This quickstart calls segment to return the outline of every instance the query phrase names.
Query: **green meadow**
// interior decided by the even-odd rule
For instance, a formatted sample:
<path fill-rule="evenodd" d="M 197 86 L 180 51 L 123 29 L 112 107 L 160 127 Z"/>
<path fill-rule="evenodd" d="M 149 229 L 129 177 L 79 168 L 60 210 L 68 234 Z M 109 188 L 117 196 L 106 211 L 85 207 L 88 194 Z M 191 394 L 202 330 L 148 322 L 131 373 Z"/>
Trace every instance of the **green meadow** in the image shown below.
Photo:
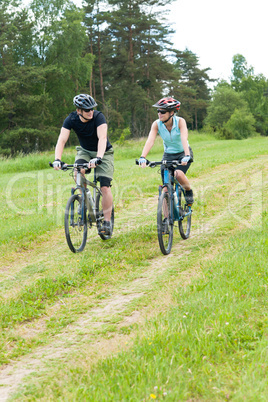
<path fill-rule="evenodd" d="M 56 172 L 47 164 L 55 159 L 52 152 L 0 160 L 1 173 L 0 290 L 0 400 L 39 401 L 147 401 L 154 400 L 177 401 L 266 401 L 268 397 L 267 371 L 268 343 L 267 291 L 268 283 L 268 143 L 265 137 L 224 141 L 205 134 L 190 133 L 189 140 L 194 152 L 194 161 L 188 173 L 195 195 L 191 235 L 188 240 L 182 240 L 176 226 L 171 255 L 163 256 L 159 248 L 156 229 L 157 190 L 161 180 L 158 169 L 142 169 L 135 165 L 135 159 L 140 156 L 145 139 L 115 144 L 115 175 L 112 188 L 115 207 L 115 227 L 112 239 L 102 242 L 95 227 L 89 230 L 87 245 L 82 253 L 74 254 L 68 248 L 63 229 L 64 209 L 74 183 L 68 172 Z M 159 139 L 148 156 L 149 160 L 161 160 L 163 145 Z M 63 160 L 72 164 L 75 150 L 67 148 Z"/>

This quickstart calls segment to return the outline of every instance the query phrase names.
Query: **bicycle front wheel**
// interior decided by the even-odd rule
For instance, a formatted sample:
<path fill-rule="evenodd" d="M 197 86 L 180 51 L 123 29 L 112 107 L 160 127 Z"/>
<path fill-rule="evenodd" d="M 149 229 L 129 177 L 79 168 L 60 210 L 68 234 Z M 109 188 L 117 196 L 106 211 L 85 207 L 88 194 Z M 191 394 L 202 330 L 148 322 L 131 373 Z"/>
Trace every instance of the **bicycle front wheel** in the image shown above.
<path fill-rule="evenodd" d="M 102 194 L 100 193 L 98 193 L 96 197 L 96 220 L 98 233 L 102 240 L 106 240 L 111 238 L 112 236 L 114 225 L 114 206 L 112 206 L 111 221 L 110 220 L 111 229 L 111 233 L 110 235 L 106 235 L 100 232 L 102 226 L 104 221 L 104 216 L 102 206 Z"/>
<path fill-rule="evenodd" d="M 171 223 L 171 200 L 170 196 L 168 192 L 162 192 L 158 202 L 157 219 L 157 229 L 159 245 L 162 253 L 166 255 L 170 253 L 172 247 L 173 235 L 173 223 Z"/>
<path fill-rule="evenodd" d="M 189 238 L 191 226 L 191 215 L 190 210 L 184 199 L 183 195 L 181 190 L 179 190 L 179 203 L 180 215 L 182 219 L 178 223 L 180 235 L 181 235 L 182 239 L 186 239 Z"/>
<path fill-rule="evenodd" d="M 81 252 L 84 248 L 86 244 L 87 236 L 87 227 L 86 212 L 84 207 L 84 217 L 82 217 L 82 197 L 77 194 L 73 194 L 69 199 L 66 206 L 65 213 L 65 234 L 68 245 L 70 249 L 73 253 Z"/>

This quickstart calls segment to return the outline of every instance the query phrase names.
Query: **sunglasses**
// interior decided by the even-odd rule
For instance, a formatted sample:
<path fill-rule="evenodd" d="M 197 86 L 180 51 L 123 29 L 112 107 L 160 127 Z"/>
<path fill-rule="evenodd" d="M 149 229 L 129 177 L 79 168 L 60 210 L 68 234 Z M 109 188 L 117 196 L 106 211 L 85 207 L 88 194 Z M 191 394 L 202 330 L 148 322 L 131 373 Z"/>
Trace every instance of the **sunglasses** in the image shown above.
<path fill-rule="evenodd" d="M 161 114 L 165 114 L 168 112 L 164 110 L 157 109 L 157 112 Z"/>
<path fill-rule="evenodd" d="M 87 112 L 93 111 L 93 109 L 82 109 L 82 111 Z"/>

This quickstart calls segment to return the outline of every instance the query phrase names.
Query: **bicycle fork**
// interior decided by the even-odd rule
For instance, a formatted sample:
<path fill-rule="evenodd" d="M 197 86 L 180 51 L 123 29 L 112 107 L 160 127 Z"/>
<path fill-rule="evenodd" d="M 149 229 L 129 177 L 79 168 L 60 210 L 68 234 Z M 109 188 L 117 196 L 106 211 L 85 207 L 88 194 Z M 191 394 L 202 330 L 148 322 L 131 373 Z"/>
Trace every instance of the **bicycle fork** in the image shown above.
<path fill-rule="evenodd" d="M 163 192 L 164 188 L 166 188 L 168 193 L 169 193 L 170 205 L 169 209 L 167 204 L 167 213 L 169 210 L 169 217 L 167 215 L 166 218 L 169 218 L 170 223 L 172 226 L 174 222 L 174 197 L 171 190 L 170 189 L 168 185 L 164 184 L 165 185 L 159 185 L 159 200 L 161 195 L 164 191 Z"/>

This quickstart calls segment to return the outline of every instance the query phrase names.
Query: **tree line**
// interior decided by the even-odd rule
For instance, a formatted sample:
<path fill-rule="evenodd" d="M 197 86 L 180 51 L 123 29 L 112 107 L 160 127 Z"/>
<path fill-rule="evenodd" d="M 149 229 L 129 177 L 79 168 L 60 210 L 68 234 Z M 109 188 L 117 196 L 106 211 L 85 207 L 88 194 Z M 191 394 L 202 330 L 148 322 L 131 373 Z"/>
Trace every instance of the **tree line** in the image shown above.
<path fill-rule="evenodd" d="M 27 6 L 16 0 L 1 0 L 0 17 L 0 154 L 5 155 L 13 155 L 19 152 L 25 153 L 48 149 L 54 146 L 63 120 L 73 109 L 72 98 L 79 93 L 89 93 L 96 99 L 99 109 L 105 114 L 109 127 L 109 135 L 112 141 L 128 136 L 135 137 L 147 135 L 152 122 L 156 117 L 152 105 L 162 96 L 170 94 L 181 101 L 183 106 L 180 115 L 186 119 L 188 127 L 193 130 L 200 130 L 206 125 L 216 132 L 220 127 L 209 116 L 214 113 L 211 107 L 217 98 L 210 90 L 210 85 L 213 80 L 208 75 L 210 68 L 200 69 L 197 55 L 186 49 L 182 51 L 174 48 L 171 38 L 173 31 L 165 18 L 165 10 L 172 5 L 172 0 L 84 0 L 82 7 L 77 7 L 71 0 L 31 0 Z M 244 71 L 245 64 L 241 63 L 234 66 L 234 80 L 231 84 L 221 83 L 219 88 L 229 89 L 242 96 L 248 106 L 253 118 L 252 122 L 254 129 L 266 136 L 264 111 L 268 101 L 264 94 L 267 89 L 267 80 L 263 77 L 256 77 L 250 71 Z M 247 98 L 251 90 L 253 95 L 259 93 L 259 100 L 253 103 Z M 70 136 L 69 145 L 77 143 L 75 136 Z M 227 124 L 235 110 L 230 115 L 222 124 Z M 222 133 L 231 129 L 226 126 Z"/>
<path fill-rule="evenodd" d="M 212 130 L 219 138 L 230 139 L 243 139 L 258 134 L 258 133 L 264 136 L 268 136 L 268 80 L 262 74 L 254 75 L 254 70 L 252 66 L 248 66 L 247 62 L 244 56 L 240 54 L 236 54 L 233 58 L 233 68 L 230 83 L 223 81 L 219 82 L 212 93 L 212 99 L 207 109 L 207 116 L 205 120 L 205 127 L 207 131 Z"/>

